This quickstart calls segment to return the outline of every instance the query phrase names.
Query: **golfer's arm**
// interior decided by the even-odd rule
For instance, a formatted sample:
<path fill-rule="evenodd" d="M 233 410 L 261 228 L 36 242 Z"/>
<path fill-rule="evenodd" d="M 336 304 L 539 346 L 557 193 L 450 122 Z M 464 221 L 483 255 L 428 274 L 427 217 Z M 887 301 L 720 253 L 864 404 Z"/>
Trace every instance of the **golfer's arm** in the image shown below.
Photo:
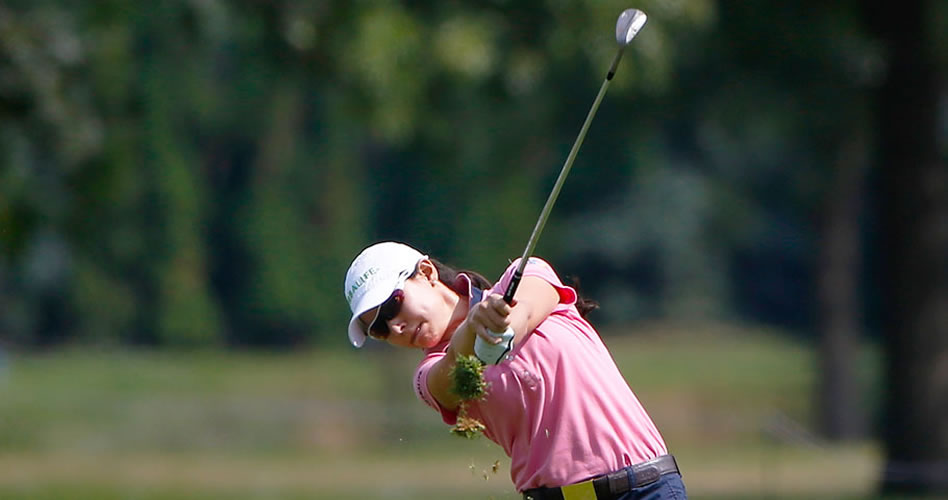
<path fill-rule="evenodd" d="M 516 304 L 513 308 L 509 317 L 515 335 L 514 340 L 515 344 L 520 342 L 551 314 L 559 301 L 559 295 L 556 289 L 548 282 L 541 278 L 533 276 L 526 276 L 522 280 L 514 296 Z"/>
<path fill-rule="evenodd" d="M 559 301 L 559 294 L 549 282 L 537 277 L 528 276 L 523 278 L 515 295 L 516 304 L 508 317 L 515 334 L 514 342 L 519 343 L 543 321 L 550 315 Z M 450 411 L 455 411 L 461 401 L 453 391 L 453 382 L 451 375 L 458 354 L 472 355 L 475 335 L 473 328 L 459 327 L 445 355 L 429 371 L 427 381 L 429 391 L 443 408 Z"/>

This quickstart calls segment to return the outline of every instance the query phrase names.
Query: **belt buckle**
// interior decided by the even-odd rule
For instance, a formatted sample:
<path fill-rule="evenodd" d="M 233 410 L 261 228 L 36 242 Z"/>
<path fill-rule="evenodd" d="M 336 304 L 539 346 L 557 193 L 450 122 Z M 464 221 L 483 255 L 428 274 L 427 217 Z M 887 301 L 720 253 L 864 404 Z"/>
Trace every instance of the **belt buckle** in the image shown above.
<path fill-rule="evenodd" d="M 586 481 L 561 487 L 561 490 L 564 500 L 597 500 L 596 494 L 592 480 L 588 480 Z"/>

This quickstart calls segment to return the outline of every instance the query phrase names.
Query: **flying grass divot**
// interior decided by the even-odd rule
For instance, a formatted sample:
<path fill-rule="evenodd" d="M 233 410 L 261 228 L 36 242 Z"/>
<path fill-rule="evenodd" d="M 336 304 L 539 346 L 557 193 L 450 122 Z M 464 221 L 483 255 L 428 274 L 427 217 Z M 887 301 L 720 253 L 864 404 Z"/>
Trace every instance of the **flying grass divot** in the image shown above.
<path fill-rule="evenodd" d="M 467 415 L 467 403 L 484 397 L 488 388 L 487 384 L 483 377 L 484 364 L 475 356 L 459 354 L 451 374 L 454 383 L 453 390 L 461 400 L 458 411 L 457 424 L 451 429 L 452 434 L 470 439 L 475 438 L 485 430 L 484 425 L 479 421 Z"/>

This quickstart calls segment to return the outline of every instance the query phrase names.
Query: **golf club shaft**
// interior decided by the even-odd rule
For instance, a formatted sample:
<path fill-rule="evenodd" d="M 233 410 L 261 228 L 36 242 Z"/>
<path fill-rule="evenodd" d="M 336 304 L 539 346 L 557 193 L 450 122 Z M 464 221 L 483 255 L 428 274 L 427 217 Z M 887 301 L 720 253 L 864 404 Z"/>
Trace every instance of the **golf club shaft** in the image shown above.
<path fill-rule="evenodd" d="M 523 272 L 529 256 L 533 253 L 540 235 L 548 219 L 554 204 L 584 140 L 591 123 L 611 82 L 623 53 L 624 46 L 620 46 L 616 54 L 608 72 L 590 109 L 549 196 L 543 208 L 525 248 L 518 266 L 513 275 L 504 295 L 505 302 L 511 304 L 522 277 Z"/>

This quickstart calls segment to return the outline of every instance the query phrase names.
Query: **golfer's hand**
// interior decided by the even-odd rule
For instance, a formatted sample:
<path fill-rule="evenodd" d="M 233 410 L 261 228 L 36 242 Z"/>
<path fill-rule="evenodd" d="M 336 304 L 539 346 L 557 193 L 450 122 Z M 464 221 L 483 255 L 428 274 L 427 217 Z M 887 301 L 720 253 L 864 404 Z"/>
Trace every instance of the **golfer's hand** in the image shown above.
<path fill-rule="evenodd" d="M 507 304 L 504 300 L 502 295 L 494 293 L 472 307 L 468 314 L 467 320 L 476 335 L 491 344 L 495 344 L 501 341 L 500 337 L 490 332 L 504 332 L 511 324 L 509 316 L 516 301 L 512 304 Z"/>

